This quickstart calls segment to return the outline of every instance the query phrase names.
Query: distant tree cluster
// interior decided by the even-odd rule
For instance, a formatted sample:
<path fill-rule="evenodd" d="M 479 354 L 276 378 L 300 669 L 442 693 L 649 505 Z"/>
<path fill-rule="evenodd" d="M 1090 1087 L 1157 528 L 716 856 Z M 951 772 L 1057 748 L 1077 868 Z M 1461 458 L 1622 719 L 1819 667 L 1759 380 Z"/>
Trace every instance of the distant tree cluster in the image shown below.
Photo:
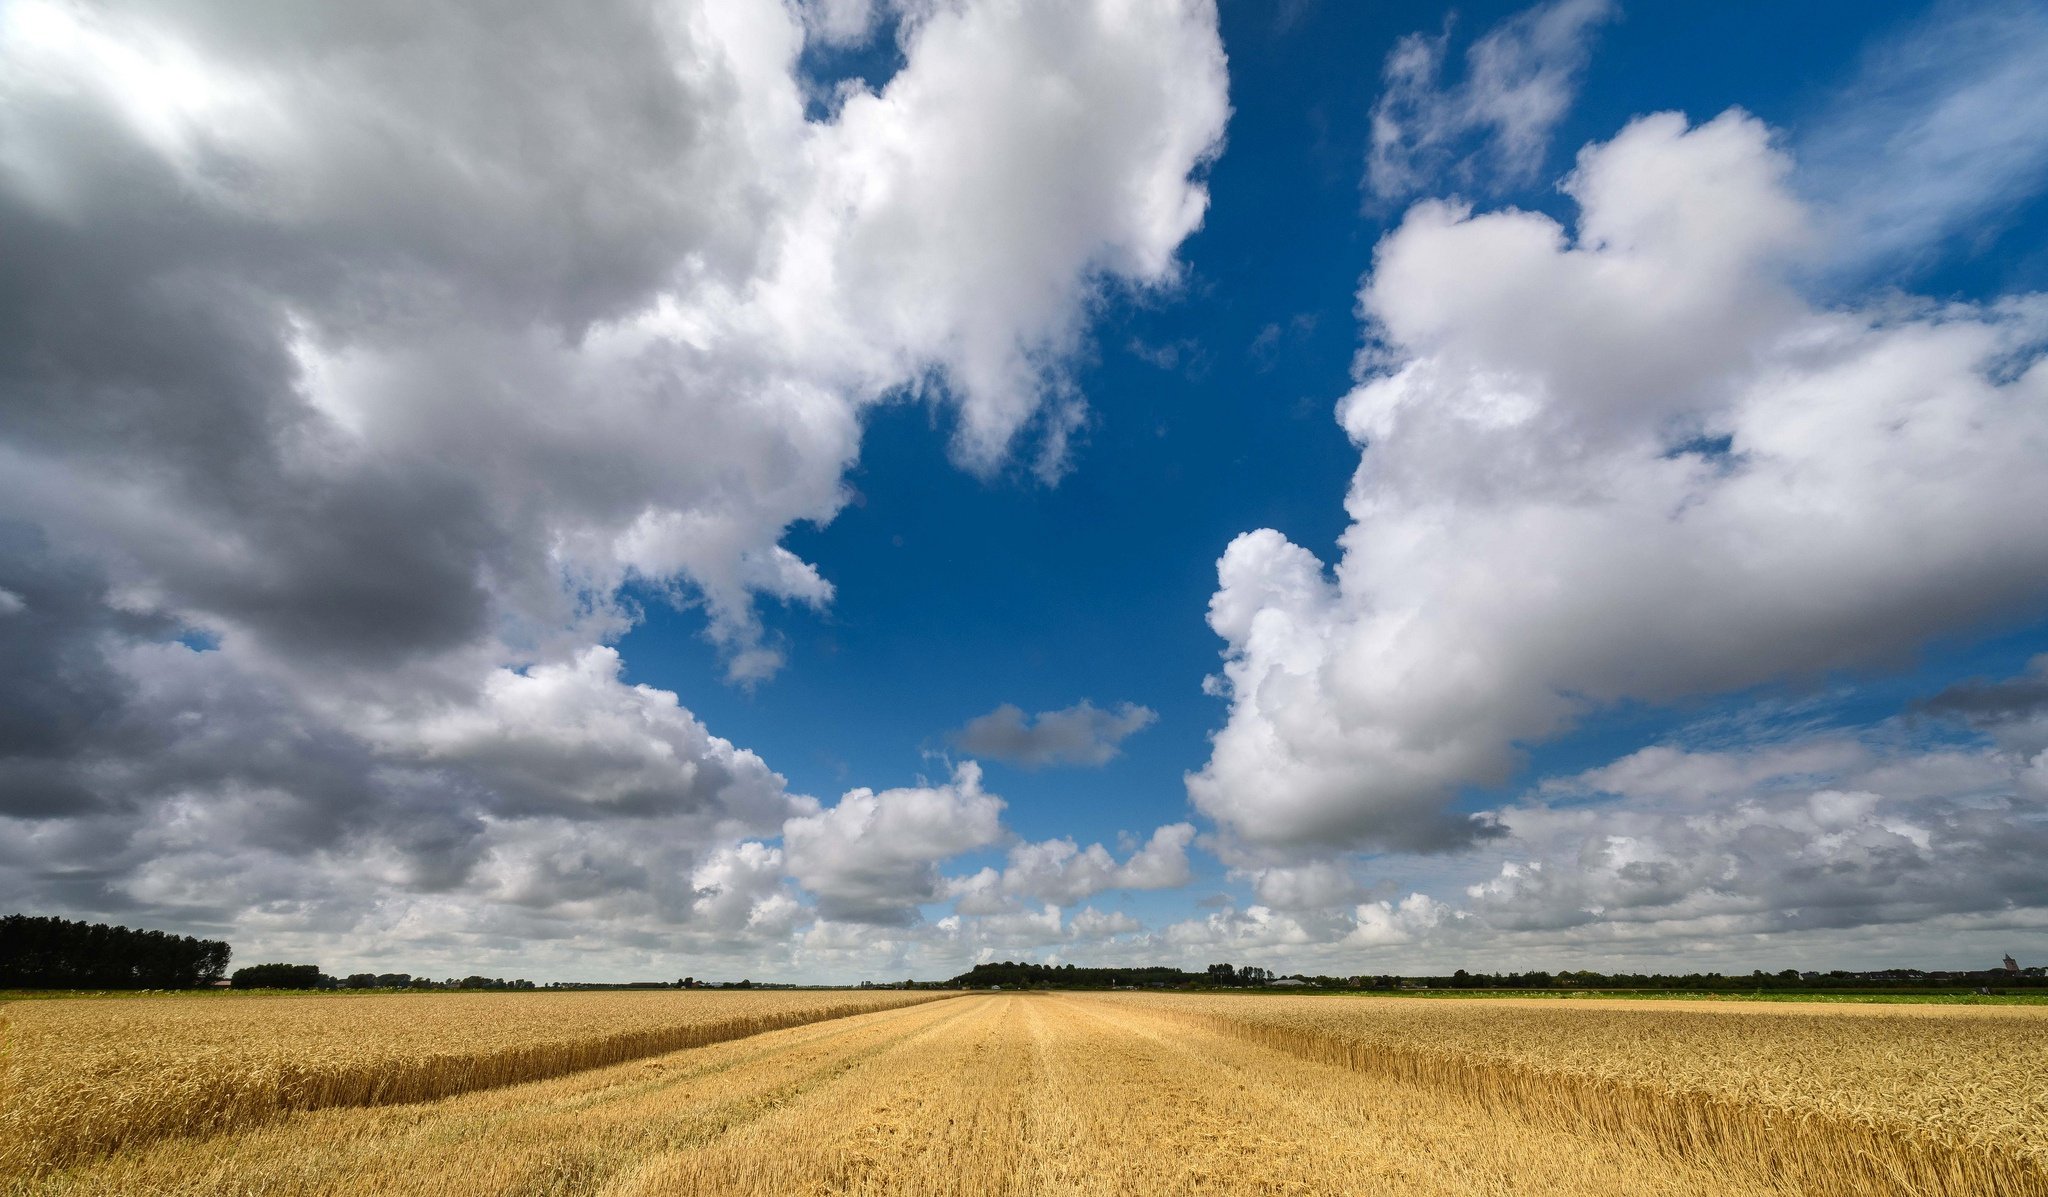
<path fill-rule="evenodd" d="M 352 989 L 398 989 L 432 986 L 432 982 L 424 978 L 417 980 L 409 973 L 359 973 L 350 975 L 341 982 L 342 987 Z"/>
<path fill-rule="evenodd" d="M 316 964 L 265 963 L 237 969 L 231 979 L 232 987 L 238 989 L 310 989 L 326 987 L 333 980 L 322 973 Z"/>
<path fill-rule="evenodd" d="M 223 977 L 232 952 L 229 943 L 52 917 L 17 914 L 0 918 L 0 988 L 172 989 L 208 986 Z"/>
<path fill-rule="evenodd" d="M 1240 987 L 1263 986 L 1275 979 L 1268 969 L 1256 966 L 1237 967 L 1227 963 L 1209 965 L 1202 979 L 1208 984 L 1220 987 Z"/>
<path fill-rule="evenodd" d="M 1862 971 L 1802 972 L 1791 968 L 1772 973 L 1608 974 L 1585 971 L 1470 972 L 1462 968 L 1445 975 L 1277 975 L 1263 967 L 1218 963 L 1199 973 L 1160 966 L 1116 968 L 1005 962 L 978 965 L 944 984 L 958 988 L 1251 988 L 1290 987 L 1299 990 L 1589 990 L 1703 992 L 1872 991 L 2048 989 L 2048 968 L 2019 966 L 1971 971 L 1930 971 L 1908 968 Z"/>
<path fill-rule="evenodd" d="M 358 973 L 339 978 L 324 974 L 316 964 L 270 963 L 237 970 L 232 979 L 234 988 L 293 989 L 343 989 L 530 990 L 538 988 L 533 982 L 523 979 L 510 980 L 476 975 L 439 981 L 406 973 Z"/>
<path fill-rule="evenodd" d="M 1698 973 L 1680 974 L 1609 974 L 1590 971 L 1507 973 L 1471 973 L 1461 969 L 1447 976 L 1388 976 L 1353 978 L 1363 988 L 1500 989 L 1566 989 L 1704 992 L 1901 991 L 1979 987 L 1991 984 L 2021 988 L 2042 988 L 2045 979 L 2040 969 L 1930 970 L 1898 968 L 1865 971 L 1833 970 L 1823 972 L 1786 969 L 1775 972 L 1755 970 L 1747 974 Z"/>
<path fill-rule="evenodd" d="M 945 983 L 956 987 L 983 988 L 998 986 L 1005 988 L 1071 988 L 1178 987 L 1201 979 L 1200 975 L 1165 966 L 1149 966 L 1126 968 L 1079 968 L 1071 964 L 1060 965 L 1005 962 L 980 964 Z"/>

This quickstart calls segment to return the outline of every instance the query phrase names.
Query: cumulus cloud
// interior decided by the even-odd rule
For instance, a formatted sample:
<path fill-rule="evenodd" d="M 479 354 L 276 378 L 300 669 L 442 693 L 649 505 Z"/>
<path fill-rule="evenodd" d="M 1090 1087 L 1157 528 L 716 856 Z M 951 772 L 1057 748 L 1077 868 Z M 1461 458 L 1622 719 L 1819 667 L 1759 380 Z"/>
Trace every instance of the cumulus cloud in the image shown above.
<path fill-rule="evenodd" d="M 1552 130 L 1570 107 L 1589 56 L 1592 32 L 1618 13 L 1615 0 L 1552 0 L 1512 15 L 1467 48 L 1464 80 L 1452 86 L 1442 80 L 1451 34 L 1449 24 L 1437 37 L 1417 32 L 1401 38 L 1385 62 L 1382 93 L 1373 110 L 1366 185 L 1382 201 L 1405 197 L 1439 183 L 1484 189 L 1532 181 L 1542 164 Z"/>
<path fill-rule="evenodd" d="M 1176 245 L 1200 222 L 1207 196 L 1188 176 L 1215 148 L 1225 110 L 1212 14 L 1199 5 L 939 5 L 905 30 L 905 66 L 878 92 L 852 94 L 829 123 L 806 122 L 795 66 L 803 31 L 781 4 L 734 4 L 673 16 L 622 4 L 572 16 L 360 13 L 341 23 L 291 5 L 254 24 L 217 10 L 88 10 L 29 0 L 6 13 L 5 218 L 27 248 L 11 272 L 13 449 L 8 506 L 101 551 L 196 617 L 294 650 L 406 653 L 470 641 L 510 618 L 539 636 L 631 577 L 682 583 L 704 604 L 737 677 L 763 677 L 780 661 L 753 613 L 755 595 L 820 605 L 831 587 L 777 543 L 788 524 L 835 514 L 865 404 L 924 388 L 958 411 L 957 456 L 988 470 L 1039 415 L 1042 463 L 1056 473 L 1078 402 L 1061 369 L 1104 282 L 1171 283 Z"/>
<path fill-rule="evenodd" d="M 716 849 L 691 874 L 691 885 L 697 896 L 692 906 L 697 924 L 753 941 L 783 938 L 804 914 L 803 906 L 786 884 L 783 851 L 759 842 L 749 841 Z"/>
<path fill-rule="evenodd" d="M 1021 455 L 1054 478 L 1083 409 L 1067 367 L 1104 295 L 1177 283 L 1177 248 L 1204 217 L 1203 169 L 1228 113 L 1214 7 L 1201 1 L 922 4 L 896 21 L 901 67 L 881 86 L 843 88 L 828 118 L 807 117 L 806 39 L 847 45 L 868 35 L 875 6 L 857 3 L 464 7 L 191 4 L 85 6 L 25 0 L 0 8 L 0 219 L 11 251 L 0 285 L 0 506 L 13 520 L 0 534 L 0 770 L 7 822 L 0 888 L 13 902 L 129 917 L 153 909 L 297 942 L 379 943 L 398 926 L 480 950 L 526 937 L 563 944 L 600 925 L 623 950 L 784 922 L 776 893 L 741 883 L 733 845 L 816 811 L 752 754 L 711 734 L 670 693 L 625 683 L 610 643 L 636 618 L 622 588 L 698 607 L 733 679 L 761 681 L 784 664 L 761 604 L 828 605 L 833 583 L 781 544 L 792 523 L 833 519 L 871 407 L 913 397 L 949 411 L 956 460 L 988 472 Z M 784 863 L 833 891 L 820 905 L 863 908 L 850 873 L 818 863 L 815 840 Z"/>
<path fill-rule="evenodd" d="M 915 920 L 917 906 L 942 897 L 939 863 L 1000 839 L 1003 800 L 983 790 L 980 767 L 972 761 L 959 764 L 948 783 L 874 791 L 863 788 L 848 792 L 831 808 L 787 821 L 782 832 L 789 873 L 817 898 L 817 908 L 825 919 L 850 923 L 906 923 Z"/>
<path fill-rule="evenodd" d="M 1100 766 L 1117 757 L 1123 740 L 1157 722 L 1155 710 L 1127 702 L 1111 710 L 1101 710 L 1085 699 L 1071 707 L 1029 715 L 1011 703 L 971 720 L 949 738 L 964 752 L 1034 768 L 1061 765 Z"/>
<path fill-rule="evenodd" d="M 1251 881 L 1258 904 L 1282 910 L 1320 909 L 1339 906 L 1362 895 L 1362 887 L 1354 871 L 1343 859 L 1325 858 L 1290 864 L 1256 866 L 1234 870 L 1233 875 Z"/>
<path fill-rule="evenodd" d="M 1575 231 L 1535 213 L 1419 203 L 1380 245 L 1359 297 L 1372 337 L 1338 418 L 1363 455 L 1345 503 L 1351 519 L 1335 571 L 1272 529 L 1241 535 L 1224 554 L 1208 619 L 1227 645 L 1222 683 L 1231 711 L 1189 793 L 1241 845 L 1284 855 L 1316 844 L 1441 849 L 1500 829 L 1449 808 L 1458 786 L 1506 781 L 1520 746 L 1557 734 L 1590 709 L 1627 699 L 1656 703 L 1894 657 L 1932 635 L 2008 615 L 2040 600 L 2048 570 L 2048 474 L 2048 371 L 2037 351 L 2048 331 L 2048 302 L 2031 296 L 1978 305 L 1884 299 L 1862 308 L 1817 308 L 1785 280 L 1814 243 L 1810 215 L 1786 183 L 1791 164 L 1759 122 L 1734 110 L 1697 127 L 1674 113 L 1647 117 L 1582 153 L 1564 188 L 1580 208 Z"/>
<path fill-rule="evenodd" d="M 1448 905 L 1419 893 L 1412 893 L 1397 903 L 1383 900 L 1358 905 L 1354 911 L 1354 924 L 1343 940 L 1344 945 L 1374 948 L 1408 944 L 1423 938 L 1445 921 L 1459 916 Z"/>
<path fill-rule="evenodd" d="M 621 660 L 615 649 L 597 645 L 565 663 L 537 665 L 523 672 L 500 668 L 485 679 L 480 695 L 410 716 L 396 726 L 381 725 L 368 732 L 386 758 L 406 757 L 427 766 L 459 768 L 468 779 L 490 788 L 508 813 L 535 811 L 600 818 L 688 810 L 708 813 L 740 833 L 777 820 L 790 809 L 782 781 L 758 756 L 710 734 L 667 690 L 620 683 Z"/>
<path fill-rule="evenodd" d="M 1000 870 L 989 866 L 970 876 L 950 880 L 947 889 L 962 914 L 991 914 L 1010 910 L 1018 900 L 1029 899 L 1065 906 L 1112 889 L 1153 890 L 1186 886 L 1192 875 L 1186 853 L 1196 834 L 1192 824 L 1180 823 L 1160 827 L 1121 863 L 1099 842 L 1082 849 L 1070 838 L 1020 843 L 1009 849 L 1007 866 Z"/>
<path fill-rule="evenodd" d="M 1906 720 L 1854 732 L 1833 729 L 1724 749 L 1657 744 L 1595 768 L 1545 781 L 1490 815 L 1499 833 L 1468 852 L 1450 858 L 1374 857 L 1377 896 L 1364 896 L 1340 857 L 1296 867 L 1239 872 L 1256 883 L 1258 901 L 1173 924 L 1157 937 L 1158 950 L 1191 963 L 1220 955 L 1318 972 L 1448 971 L 1452 968 L 1645 967 L 1643 958 L 1683 952 L 1691 969 L 1780 967 L 1824 949 L 1832 960 L 1898 964 L 2001 951 L 2002 936 L 2048 927 L 2048 889 L 2037 863 L 2048 844 L 2048 753 L 2028 743 L 1928 740 Z"/>
<path fill-rule="evenodd" d="M 1992 748 L 1895 745 L 1833 733 L 1786 745 L 1710 753 L 1660 745 L 1545 787 L 1538 800 L 1501 811 L 1509 854 L 1496 875 L 1467 888 L 1470 910 L 1496 929 L 1550 931 L 1586 926 L 1604 935 L 1745 934 L 1922 922 L 1941 916 L 2048 908 L 2048 887 L 2036 863 L 2048 845 L 2048 797 L 2028 784 L 2028 759 Z"/>

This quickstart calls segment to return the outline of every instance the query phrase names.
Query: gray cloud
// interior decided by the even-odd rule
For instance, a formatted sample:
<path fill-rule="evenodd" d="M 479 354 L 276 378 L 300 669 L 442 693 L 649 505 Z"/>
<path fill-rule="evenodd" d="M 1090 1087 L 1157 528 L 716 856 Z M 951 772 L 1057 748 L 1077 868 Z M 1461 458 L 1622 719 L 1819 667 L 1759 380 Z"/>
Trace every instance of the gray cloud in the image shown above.
<path fill-rule="evenodd" d="M 1836 735 L 1769 749 L 1699 753 L 1657 746 L 1544 789 L 1543 804 L 1503 810 L 1511 858 L 1496 876 L 1470 887 L 1471 908 L 1500 930 L 1545 930 L 1588 925 L 1710 928 L 1720 934 L 1915 923 L 1941 916 L 2048 907 L 2048 885 L 2036 863 L 2048 845 L 2048 803 L 2028 760 L 1993 750 L 1895 748 Z"/>
<path fill-rule="evenodd" d="M 1915 711 L 1935 716 L 1961 718 L 1974 725 L 1995 728 L 2048 715 L 2048 655 L 2033 659 L 2029 673 L 2000 681 L 1974 680 L 1956 684 L 1914 705 Z"/>
<path fill-rule="evenodd" d="M 1257 901 L 1173 924 L 1157 934 L 1163 951 L 1191 960 L 1222 950 L 1317 971 L 1444 971 L 1451 961 L 1483 961 L 1486 968 L 1645 967 L 1662 958 L 1686 971 L 1810 963 L 1947 966 L 1994 961 L 2015 933 L 2035 934 L 2048 925 L 2048 883 L 2037 864 L 2048 843 L 2048 760 L 1996 744 L 1941 745 L 1906 738 L 1900 725 L 1883 725 L 1860 732 L 1822 731 L 1764 745 L 1708 750 L 1661 744 L 1577 774 L 1547 780 L 1492 815 L 1501 834 L 1457 857 L 1327 856 L 1302 865 L 1241 871 L 1256 885 Z"/>
<path fill-rule="evenodd" d="M 1157 722 L 1155 710 L 1125 701 L 1112 710 L 1099 709 L 1085 699 L 1071 707 L 1029 715 L 1013 704 L 1002 704 L 993 711 L 972 720 L 950 736 L 951 742 L 967 753 L 1033 768 L 1064 765 L 1100 766 L 1117 757 L 1123 740 Z"/>
<path fill-rule="evenodd" d="M 562 963 L 600 942 L 620 969 L 679 945 L 716 953 L 780 942 L 803 905 L 758 840 L 820 810 L 753 754 L 712 734 L 670 692 L 624 683 L 611 643 L 635 618 L 617 596 L 631 582 L 698 607 L 733 679 L 758 682 L 784 663 L 756 610 L 762 598 L 821 607 L 833 586 L 780 543 L 791 523 L 835 516 L 868 409 L 914 393 L 951 411 L 956 461 L 990 471 L 1021 452 L 1056 476 L 1082 403 L 1066 372 L 1105 288 L 1172 286 L 1228 110 L 1213 8 L 1198 2 L 925 5 L 899 22 L 901 69 L 879 90 L 845 89 L 827 120 L 806 119 L 805 38 L 855 42 L 875 23 L 870 4 L 594 5 L 108 3 L 23 0 L 0 7 L 0 413 L 0 900 L 42 908 L 233 927 L 237 944 L 377 961 L 401 944 L 454 961 L 523 951 Z M 790 855 L 835 910 L 888 908 L 816 842 Z M 1050 85 L 1077 97 L 1071 108 L 1026 102 Z"/>

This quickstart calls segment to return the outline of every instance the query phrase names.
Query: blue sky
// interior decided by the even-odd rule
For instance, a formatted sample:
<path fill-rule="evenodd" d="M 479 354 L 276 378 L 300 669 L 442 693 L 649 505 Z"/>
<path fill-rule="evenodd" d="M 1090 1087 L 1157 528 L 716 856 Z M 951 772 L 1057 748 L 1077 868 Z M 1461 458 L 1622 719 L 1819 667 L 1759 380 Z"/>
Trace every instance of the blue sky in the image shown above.
<path fill-rule="evenodd" d="M 1354 295 L 1375 244 L 1401 214 L 1361 194 L 1362 152 L 1381 78 L 1370 69 L 1402 34 L 1448 28 L 1458 49 L 1522 5 L 1306 5 L 1280 10 L 1237 3 L 1221 10 L 1233 84 L 1229 146 L 1208 173 L 1213 209 L 1183 250 L 1189 277 L 1171 297 L 1111 298 L 1094 326 L 1095 346 L 1076 378 L 1094 413 L 1072 473 L 1050 488 L 1018 466 L 991 480 L 944 468 L 946 415 L 915 404 L 884 410 L 867 427 L 854 505 L 822 529 L 800 528 L 787 542 L 837 584 L 832 612 L 776 611 L 769 623 L 790 641 L 790 671 L 755 689 L 706 684 L 717 668 L 694 613 L 649 602 L 645 620 L 620 643 L 633 679 L 676 690 L 717 729 L 764 752 L 798 787 L 817 794 L 943 775 L 947 732 L 1005 701 L 1032 711 L 1133 700 L 1160 712 L 1160 723 L 1128 739 L 1119 758 L 1099 769 L 1023 769 L 989 761 L 990 783 L 1012 803 L 1006 819 L 1021 837 L 1109 840 L 1186 816 L 1183 774 L 1199 766 L 1224 705 L 1200 690 L 1220 647 L 1203 618 L 1220 549 L 1240 530 L 1266 525 L 1327 556 L 1344 528 L 1340 499 L 1359 458 L 1330 418 L 1360 342 Z M 1758 115 L 1794 143 L 1819 137 L 1872 56 L 1944 17 L 1941 5 L 1637 6 L 1597 32 L 1576 103 L 1558 125 L 1538 179 L 1485 192 L 1486 201 L 1570 216 L 1554 185 L 1578 145 L 1608 137 L 1636 114 L 1675 109 L 1703 119 L 1734 105 Z M 1568 735 L 1530 746 L 1524 764 L 1495 797 L 1680 735 L 1703 719 L 1769 704 L 1796 703 L 1801 722 L 1876 723 L 1961 680 L 2015 674 L 2048 645 L 2048 626 L 2021 618 L 1935 640 L 1867 669 L 1592 716 Z M 1966 233 L 1956 245 L 1854 281 L 1967 300 L 2041 288 L 2048 276 L 2038 192 Z M 1242 893 L 1210 863 L 1196 887 Z"/>
<path fill-rule="evenodd" d="M 4 399 L 12 408 L 0 597 L 21 689 L 1 711 L 16 848 L 0 856 L 0 895 L 25 908 L 206 931 L 329 965 L 555 976 L 947 974 L 983 958 L 1254 963 L 1311 970 L 1980 963 L 1990 949 L 2047 952 L 2046 825 L 2048 542 L 2039 521 L 2048 244 L 2047 24 L 2026 4 L 1142 4 L 614 6 L 584 29 L 475 15 L 335 27 L 287 5 L 273 24 L 23 3 L 0 26 L 0 58 L 31 83 L 0 99 L 0 230 L 43 247 L 14 291 Z M 1040 767 L 966 727 L 1006 705 L 1055 718 L 1085 700 L 1126 727 L 1047 745 Z"/>

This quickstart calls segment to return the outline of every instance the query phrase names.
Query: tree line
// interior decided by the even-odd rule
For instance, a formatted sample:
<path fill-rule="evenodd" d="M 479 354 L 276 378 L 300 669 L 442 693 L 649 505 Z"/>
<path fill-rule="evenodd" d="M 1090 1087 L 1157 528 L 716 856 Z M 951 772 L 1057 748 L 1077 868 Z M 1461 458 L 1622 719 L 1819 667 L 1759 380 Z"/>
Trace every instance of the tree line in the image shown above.
<path fill-rule="evenodd" d="M 232 953 L 229 943 L 103 924 L 92 924 L 55 917 L 16 914 L 0 918 L 0 988 L 169 989 L 209 986 L 223 978 Z"/>
<path fill-rule="evenodd" d="M 1787 969 L 1776 972 L 1659 974 L 1579 971 L 1473 972 L 1462 969 L 1439 975 L 1278 975 L 1263 967 L 1218 963 L 1196 972 L 1161 966 L 1094 968 L 1063 964 L 1005 962 L 980 964 L 942 984 L 957 988 L 1262 988 L 1277 984 L 1327 990 L 1659 990 L 1689 992 L 1785 992 L 1954 990 L 1976 988 L 2048 989 L 2048 968 L 1930 971 L 1908 968 L 1861 971 L 1833 970 L 1824 973 Z"/>

